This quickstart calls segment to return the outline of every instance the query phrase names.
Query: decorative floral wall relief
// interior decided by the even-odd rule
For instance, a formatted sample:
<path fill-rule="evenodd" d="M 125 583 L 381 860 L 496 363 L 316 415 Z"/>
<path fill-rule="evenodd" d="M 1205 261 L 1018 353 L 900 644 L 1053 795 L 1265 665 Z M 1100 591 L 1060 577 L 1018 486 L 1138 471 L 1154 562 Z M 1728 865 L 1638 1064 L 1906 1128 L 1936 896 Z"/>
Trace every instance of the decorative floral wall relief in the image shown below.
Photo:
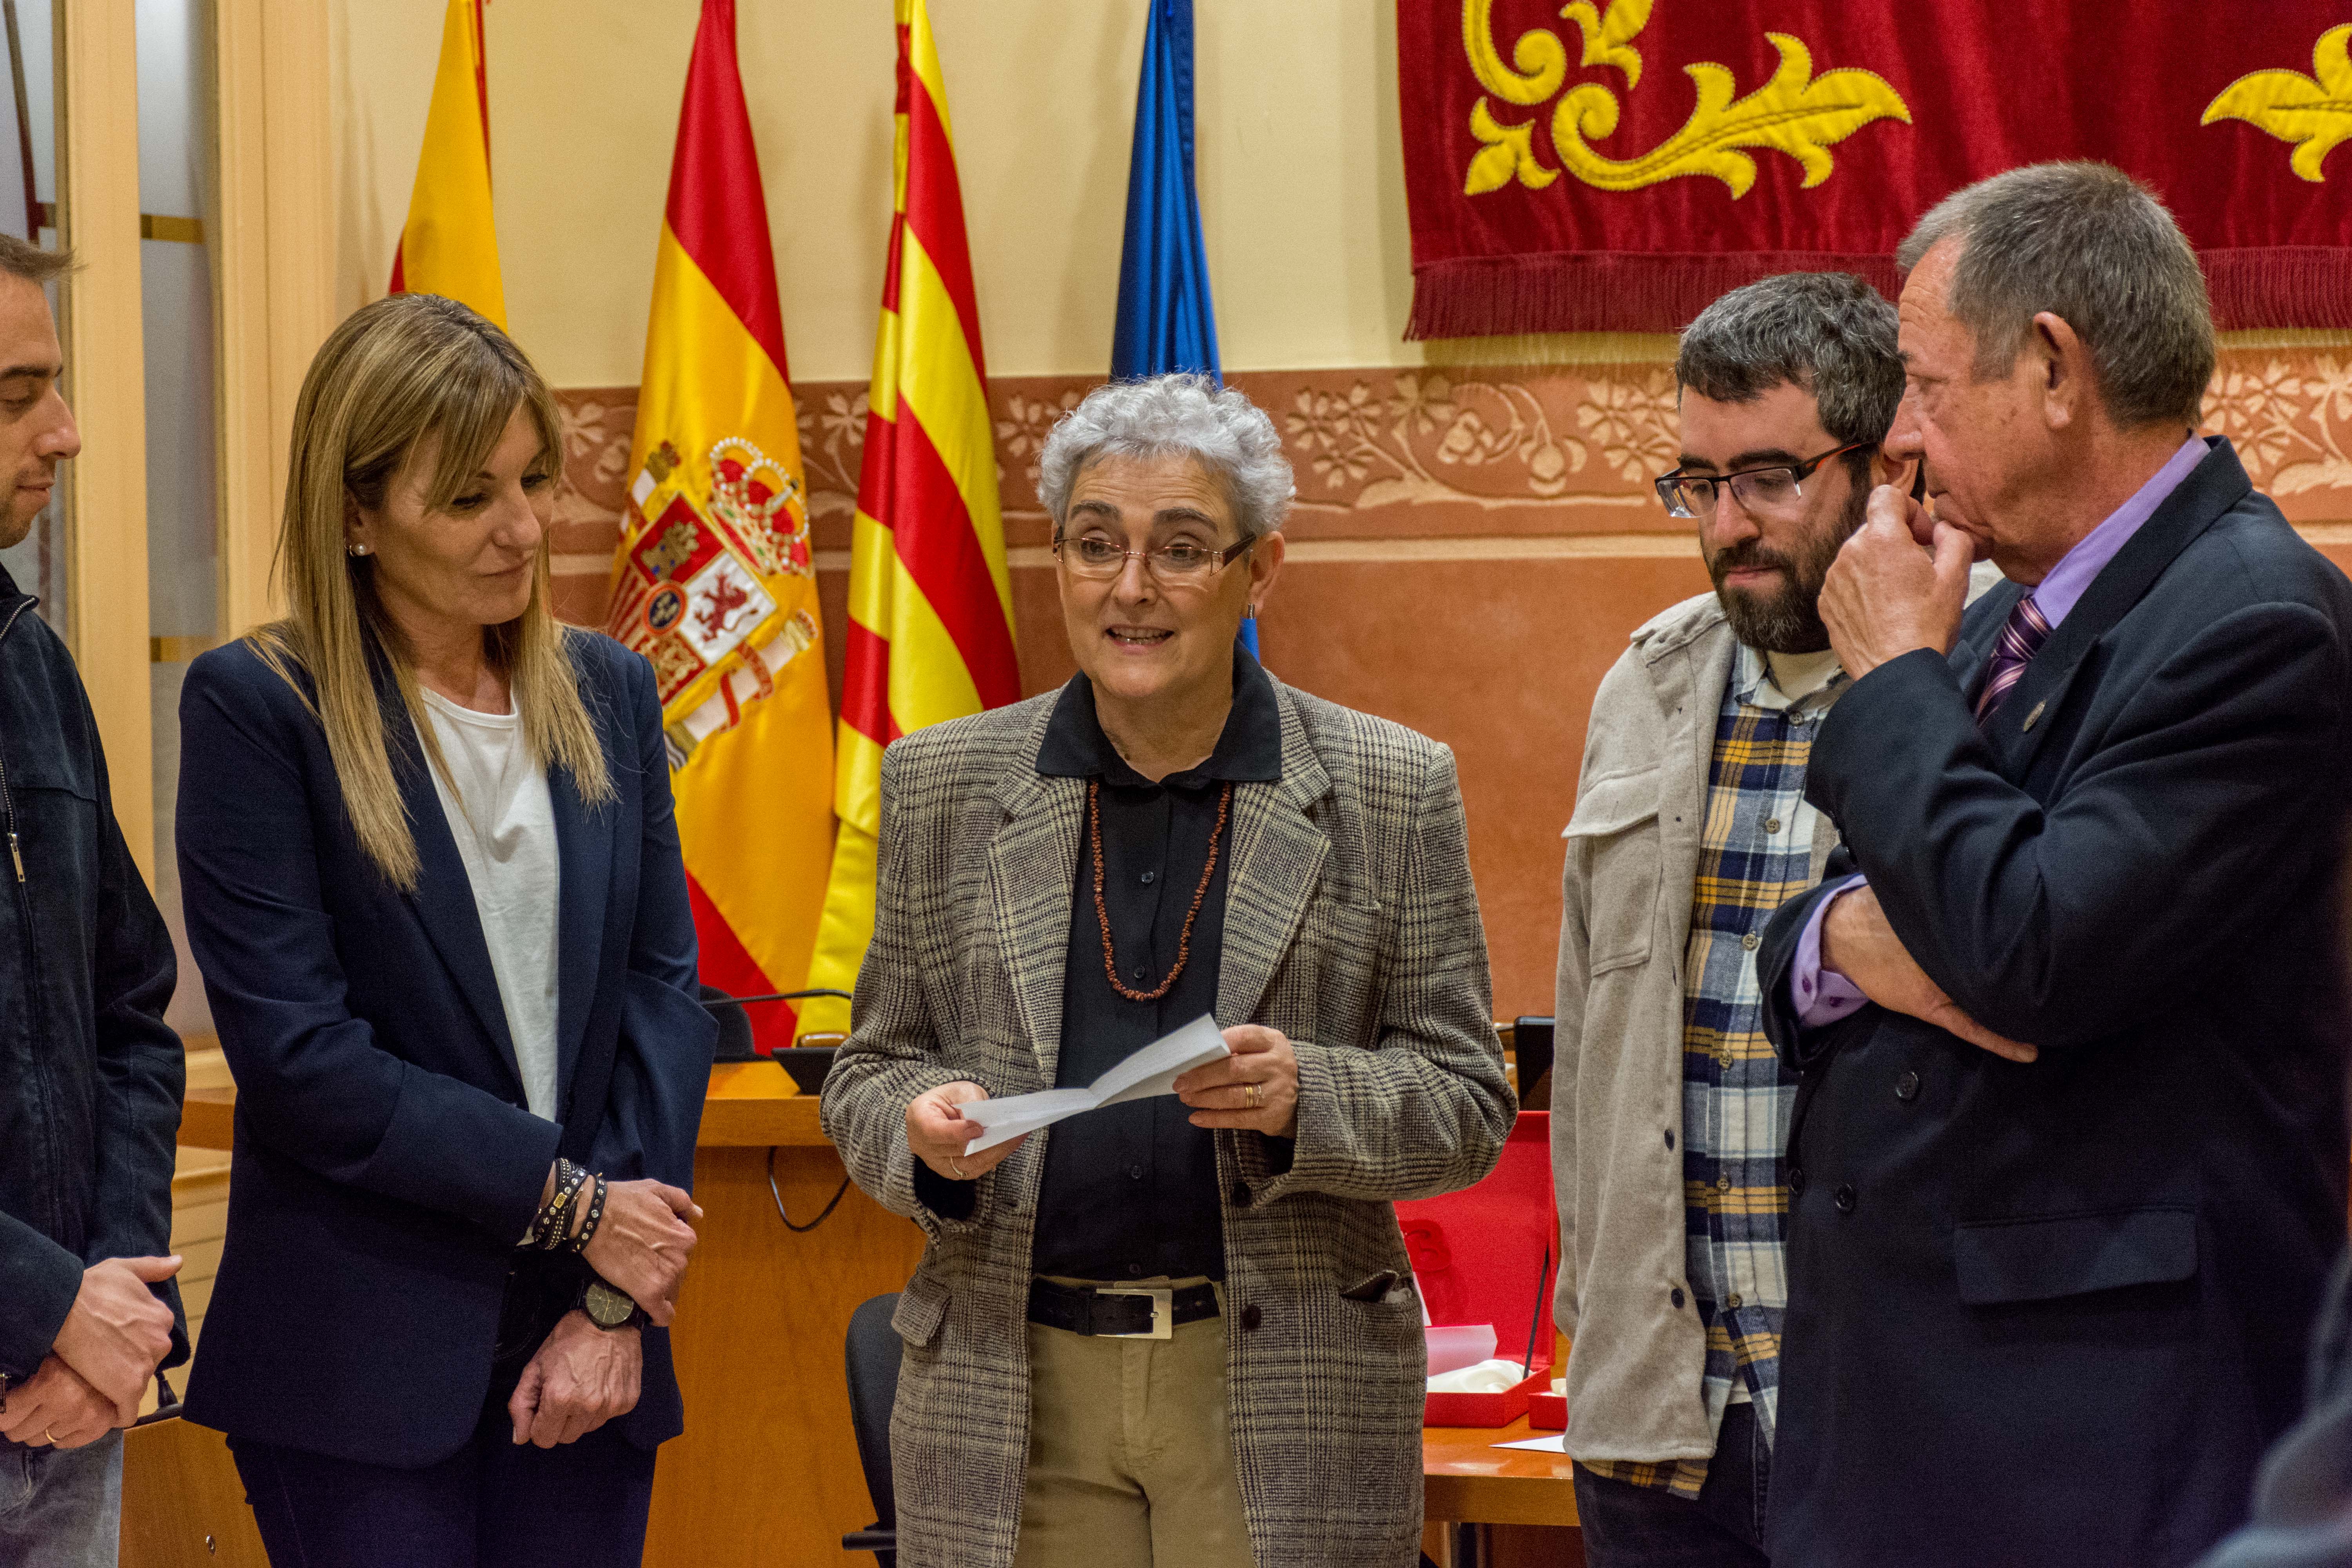
<path fill-rule="evenodd" d="M 1609 365 L 1365 369 L 1237 373 L 1228 378 L 1271 415 L 1295 465 L 1300 535 L 1328 538 L 1475 533 L 1680 531 L 1655 505 L 1648 482 L 1678 459 L 1678 412 L 1670 365 L 1650 363 Z M 2231 437 L 2253 479 L 2301 523 L 2352 521 L 2352 349 L 2227 349 L 2204 403 L 2205 429 Z M 557 503 L 559 574 L 601 576 L 614 542 L 635 407 L 633 388 L 562 391 L 566 459 Z M 1038 461 L 1050 429 L 1100 380 L 1093 376 L 999 377 L 991 385 L 1003 510 L 1014 542 L 1043 542 L 1044 518 L 1036 492 Z M 797 407 L 812 518 L 821 523 L 819 548 L 842 548 L 855 504 L 869 408 L 863 382 L 802 383 Z"/>

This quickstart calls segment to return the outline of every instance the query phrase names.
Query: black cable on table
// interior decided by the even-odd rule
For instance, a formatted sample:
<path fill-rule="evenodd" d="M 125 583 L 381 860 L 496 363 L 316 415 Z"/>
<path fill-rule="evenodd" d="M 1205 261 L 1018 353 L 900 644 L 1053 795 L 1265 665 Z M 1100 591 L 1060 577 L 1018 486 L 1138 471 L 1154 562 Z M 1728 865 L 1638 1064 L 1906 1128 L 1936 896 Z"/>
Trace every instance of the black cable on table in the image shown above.
<path fill-rule="evenodd" d="M 777 1148 L 772 1144 L 769 1152 L 767 1165 L 767 1178 L 779 1216 L 788 1230 L 796 1234 L 805 1234 L 814 1230 L 834 1212 L 851 1184 L 850 1177 L 845 1174 L 839 1188 L 816 1216 L 806 1225 L 796 1224 L 791 1220 L 783 1204 L 774 1173 L 774 1164 Z"/>

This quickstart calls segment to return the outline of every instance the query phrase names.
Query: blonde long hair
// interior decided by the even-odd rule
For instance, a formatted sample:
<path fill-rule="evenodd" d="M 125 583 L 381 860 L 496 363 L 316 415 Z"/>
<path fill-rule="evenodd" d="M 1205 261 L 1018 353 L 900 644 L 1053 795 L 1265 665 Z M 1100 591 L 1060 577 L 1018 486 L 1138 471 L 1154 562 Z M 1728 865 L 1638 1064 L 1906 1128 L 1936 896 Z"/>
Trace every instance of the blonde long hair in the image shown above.
<path fill-rule="evenodd" d="M 561 464 L 561 421 L 550 390 L 525 355 L 500 330 L 457 301 L 433 295 L 393 295 L 357 310 L 331 335 L 307 372 L 295 411 L 284 514 L 274 562 L 290 614 L 248 635 L 249 647 L 299 693 L 307 672 L 316 691 L 303 696 L 323 726 L 348 814 L 362 849 L 394 886 L 413 892 L 420 873 L 415 843 L 391 759 L 404 717 L 445 779 L 450 775 L 426 714 L 406 640 L 384 610 L 373 581 L 376 560 L 346 553 L 346 500 L 377 510 L 425 442 L 437 437 L 438 454 L 425 500 L 427 510 L 444 510 L 483 467 L 518 408 L 527 413 L 542 440 L 541 464 Z M 592 806 L 615 798 L 606 762 L 580 692 L 567 630 L 551 613 L 548 545 L 541 540 L 527 608 L 515 620 L 484 628 L 486 656 L 508 679 L 526 744 L 541 767 L 562 766 Z M 390 668 L 406 712 L 397 716 L 380 706 L 371 664 L 379 658 Z"/>

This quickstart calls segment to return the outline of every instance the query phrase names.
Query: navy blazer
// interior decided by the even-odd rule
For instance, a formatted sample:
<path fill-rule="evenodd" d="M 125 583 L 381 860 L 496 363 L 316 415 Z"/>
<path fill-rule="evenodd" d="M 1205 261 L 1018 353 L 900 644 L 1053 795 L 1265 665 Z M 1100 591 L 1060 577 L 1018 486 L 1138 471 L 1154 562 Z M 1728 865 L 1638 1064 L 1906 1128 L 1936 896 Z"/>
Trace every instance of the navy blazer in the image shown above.
<path fill-rule="evenodd" d="M 483 1412 L 507 1270 L 558 1152 L 618 1181 L 648 1176 L 687 1188 L 717 1028 L 697 1000 L 697 953 L 653 674 L 644 660 L 600 635 L 565 634 L 618 798 L 592 811 L 561 767 L 548 774 L 559 848 L 559 1124 L 530 1114 L 467 874 L 408 717 L 387 682 L 378 694 L 422 872 L 415 894 L 398 892 L 365 856 L 349 822 L 322 726 L 299 694 L 240 641 L 195 660 L 184 685 L 177 839 L 187 928 L 238 1093 L 226 1240 L 185 1403 L 190 1419 L 243 1437 L 347 1459 L 414 1468 L 448 1458 L 467 1441 Z M 683 1415 L 665 1331 L 646 1328 L 640 1403 L 615 1426 L 644 1449 L 680 1432 Z"/>
<path fill-rule="evenodd" d="M 1800 1031 L 1788 1008 L 1787 974 L 1819 889 L 1776 913 L 1759 952 L 1768 1035 L 1801 1075 L 1790 1144 L 1788 1278 L 1771 1505 L 1772 1556 L 1812 1567 L 2159 1568 L 2189 1563 L 2244 1517 L 2258 1458 L 2297 1414 L 2304 1350 L 2346 1227 L 2346 1014 L 2337 906 L 2352 779 L 2352 583 L 2292 531 L 2221 439 L 2095 579 L 1981 731 L 1970 712 L 1996 635 L 2023 590 L 2008 584 L 1971 607 L 1950 658 L 1916 650 L 1859 679 L 1824 721 L 1810 759 L 1807 797 L 1834 819 L 1906 949 L 1970 1017 L 2041 1048 L 2034 1064 L 2010 1063 L 1918 1020 L 1871 1005 L 1821 1031 Z"/>

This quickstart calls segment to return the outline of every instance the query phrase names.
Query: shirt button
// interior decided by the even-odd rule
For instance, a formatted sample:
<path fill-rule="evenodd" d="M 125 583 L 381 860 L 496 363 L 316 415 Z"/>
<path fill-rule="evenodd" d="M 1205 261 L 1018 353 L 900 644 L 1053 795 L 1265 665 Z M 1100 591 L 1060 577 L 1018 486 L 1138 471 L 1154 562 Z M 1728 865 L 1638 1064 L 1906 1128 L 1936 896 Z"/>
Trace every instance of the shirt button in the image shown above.
<path fill-rule="evenodd" d="M 1764 824 L 1764 828 L 1767 834 L 1778 834 L 1781 829 L 1781 821 L 1776 816 L 1767 818 Z"/>
<path fill-rule="evenodd" d="M 1255 1302 L 1243 1307 L 1239 1316 L 1239 1323 L 1244 1332 L 1254 1332 L 1260 1327 L 1263 1318 L 1261 1308 Z"/>
<path fill-rule="evenodd" d="M 1146 886 L 1150 886 L 1156 881 L 1157 872 L 1150 870 L 1146 870 L 1140 874 L 1140 882 Z"/>
<path fill-rule="evenodd" d="M 1127 1173 L 1131 1179 L 1139 1181 L 1145 1176 L 1144 1168 L 1138 1163 L 1129 1166 Z"/>
<path fill-rule="evenodd" d="M 1727 1310 L 1738 1310 L 1743 1304 L 1742 1298 L 1738 1293 L 1731 1294 L 1726 1303 Z"/>
<path fill-rule="evenodd" d="M 1235 1207 L 1247 1207 L 1251 1202 L 1251 1189 L 1244 1183 L 1236 1182 L 1230 1188 L 1227 1196 L 1231 1205 Z"/>
<path fill-rule="evenodd" d="M 1907 1102 L 1916 1098 L 1920 1085 L 1919 1075 L 1915 1071 L 1906 1070 L 1897 1078 L 1895 1087 L 1895 1097 L 1900 1100 Z"/>
<path fill-rule="evenodd" d="M 1149 972 L 1147 966 L 1139 963 L 1131 971 L 1131 978 L 1139 983 L 1146 979 Z"/>
<path fill-rule="evenodd" d="M 1753 931 L 1744 934 L 1741 938 L 1741 945 L 1745 950 L 1753 951 L 1760 945 L 1760 939 Z"/>
<path fill-rule="evenodd" d="M 1663 1134 L 1665 1148 L 1670 1151 L 1674 1149 L 1675 1142 L 1675 1133 L 1670 1130 L 1665 1130 Z"/>
<path fill-rule="evenodd" d="M 1787 1173 L 1787 1184 L 1792 1194 L 1801 1194 L 1805 1182 L 1805 1173 L 1801 1167 L 1791 1166 Z"/>
<path fill-rule="evenodd" d="M 1144 1267 L 1139 1263 L 1131 1263 L 1127 1266 L 1127 1271 L 1130 1277 L 1140 1277 L 1144 1272 Z"/>
<path fill-rule="evenodd" d="M 1677 1310 L 1683 1307 L 1685 1299 L 1683 1290 L 1679 1288 L 1675 1288 L 1670 1290 L 1670 1303 Z"/>
<path fill-rule="evenodd" d="M 1728 1192 L 1732 1186 L 1731 1179 L 1727 1175 L 1719 1176 L 1716 1184 L 1718 1192 Z"/>
<path fill-rule="evenodd" d="M 1856 1202 L 1856 1191 L 1851 1184 L 1843 1184 L 1833 1193 L 1833 1203 L 1841 1213 L 1852 1213 Z"/>
<path fill-rule="evenodd" d="M 1727 1046 L 1719 1049 L 1717 1055 L 1718 1064 L 1723 1067 L 1727 1068 L 1734 1064 L 1734 1053 L 1730 1047 Z"/>

